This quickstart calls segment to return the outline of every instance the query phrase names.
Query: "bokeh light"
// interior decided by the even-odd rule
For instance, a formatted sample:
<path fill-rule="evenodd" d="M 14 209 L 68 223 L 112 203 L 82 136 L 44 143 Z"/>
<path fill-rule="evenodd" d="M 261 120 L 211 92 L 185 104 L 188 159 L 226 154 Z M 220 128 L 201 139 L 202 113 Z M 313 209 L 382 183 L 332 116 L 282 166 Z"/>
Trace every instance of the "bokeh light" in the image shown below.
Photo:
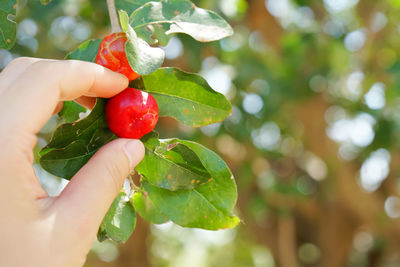
<path fill-rule="evenodd" d="M 179 57 L 183 54 L 183 45 L 179 38 L 177 37 L 172 37 L 167 45 L 163 47 L 163 49 L 165 53 L 165 57 L 168 59 L 175 59 Z"/>
<path fill-rule="evenodd" d="M 364 98 L 367 105 L 370 109 L 382 109 L 385 105 L 386 102 L 385 97 L 385 87 L 383 83 L 376 83 L 374 84 L 373 84 L 369 91 L 365 94 Z"/>
<path fill-rule="evenodd" d="M 255 114 L 261 111 L 263 107 L 263 101 L 261 97 L 259 95 L 255 94 L 246 94 L 243 99 L 242 105 L 244 110 L 248 113 L 251 114 Z"/>
<path fill-rule="evenodd" d="M 362 113 L 353 118 L 346 118 L 340 119 L 334 122 L 328 127 L 327 132 L 328 136 L 332 139 L 340 143 L 351 143 L 357 146 L 361 147 L 365 147 L 369 145 L 373 141 L 375 134 L 373 127 L 376 122 L 374 118 L 368 114 Z"/>
<path fill-rule="evenodd" d="M 260 129 L 254 130 L 253 130 L 251 135 L 254 145 L 261 149 L 272 150 L 274 150 L 278 148 L 281 138 L 280 128 L 279 127 L 276 123 L 272 122 L 266 122 Z"/>
<path fill-rule="evenodd" d="M 400 197 L 393 196 L 389 196 L 386 200 L 385 202 L 385 206 L 384 207 L 386 212 L 389 217 L 394 218 L 400 218 Z"/>
<path fill-rule="evenodd" d="M 364 46 L 366 39 L 366 35 L 364 31 L 362 30 L 357 30 L 347 34 L 344 40 L 345 47 L 350 51 L 353 52 L 355 52 L 359 50 Z"/>
<path fill-rule="evenodd" d="M 391 159 L 390 153 L 384 149 L 378 149 L 371 154 L 363 163 L 360 171 L 361 185 L 365 190 L 370 192 L 374 191 L 379 188 L 383 180 L 387 178 L 390 168 L 389 164 Z"/>

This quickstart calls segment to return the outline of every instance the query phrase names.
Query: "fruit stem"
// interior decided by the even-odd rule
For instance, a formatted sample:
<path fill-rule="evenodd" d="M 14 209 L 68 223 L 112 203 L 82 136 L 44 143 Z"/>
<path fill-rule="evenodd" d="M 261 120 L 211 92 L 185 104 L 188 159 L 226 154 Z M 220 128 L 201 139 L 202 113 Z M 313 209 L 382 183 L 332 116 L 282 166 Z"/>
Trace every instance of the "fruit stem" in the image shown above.
<path fill-rule="evenodd" d="M 107 0 L 107 3 L 108 9 L 111 25 L 111 32 L 122 32 L 122 30 L 120 26 L 118 16 L 116 10 L 115 4 L 115 0 Z"/>
<path fill-rule="evenodd" d="M 133 181 L 133 178 L 132 178 L 135 173 L 135 171 L 133 171 L 133 172 L 129 174 L 128 178 L 129 180 L 132 193 L 136 192 L 137 190 L 138 192 L 138 188 Z"/>

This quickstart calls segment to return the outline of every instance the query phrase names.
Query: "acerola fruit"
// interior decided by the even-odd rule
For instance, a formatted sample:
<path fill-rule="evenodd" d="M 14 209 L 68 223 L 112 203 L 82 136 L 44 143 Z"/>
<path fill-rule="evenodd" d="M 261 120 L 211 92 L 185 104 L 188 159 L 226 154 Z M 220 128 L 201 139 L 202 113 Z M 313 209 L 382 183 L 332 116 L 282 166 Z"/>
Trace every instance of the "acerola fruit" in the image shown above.
<path fill-rule="evenodd" d="M 126 76 L 130 80 L 135 80 L 140 75 L 133 71 L 129 64 L 125 51 L 125 44 L 127 40 L 126 34 L 122 32 L 118 33 L 112 33 L 106 36 L 101 42 L 99 47 L 99 51 L 95 59 L 95 62 L 114 71 L 122 74 Z"/>
<path fill-rule="evenodd" d="M 155 126 L 157 122 L 159 114 L 159 111 L 157 103 L 153 96 L 148 93 L 132 88 L 128 88 L 111 98 L 106 105 L 106 121 L 111 131 L 119 137 L 136 139 L 140 138 L 151 131 Z"/>

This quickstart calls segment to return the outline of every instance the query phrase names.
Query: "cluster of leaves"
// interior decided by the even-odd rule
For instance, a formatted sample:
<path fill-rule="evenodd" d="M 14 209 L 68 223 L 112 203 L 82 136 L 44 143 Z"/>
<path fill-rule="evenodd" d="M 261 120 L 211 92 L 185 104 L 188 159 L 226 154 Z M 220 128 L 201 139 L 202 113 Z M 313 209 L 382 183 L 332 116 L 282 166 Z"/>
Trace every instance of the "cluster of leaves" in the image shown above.
<path fill-rule="evenodd" d="M 136 220 L 136 212 L 149 221 L 157 224 L 166 222 L 170 220 L 179 225 L 213 230 L 231 228 L 240 222 L 232 213 L 237 197 L 236 185 L 232 174 L 225 162 L 215 153 L 197 143 L 178 139 L 159 139 L 158 133 L 152 132 L 141 138 L 147 151 L 143 160 L 135 169 L 142 177 L 140 187 L 135 187 L 133 193 L 123 190 L 114 201 L 103 221 L 98 234 L 99 240 L 112 239 L 118 242 L 125 242 L 134 231 Z M 162 116 L 172 117 L 186 126 L 199 127 L 222 121 L 231 113 L 231 105 L 225 96 L 213 90 L 201 76 L 185 72 L 176 68 L 160 68 L 164 60 L 164 51 L 154 44 L 166 45 L 174 33 L 185 33 L 199 41 L 206 42 L 218 40 L 231 35 L 233 31 L 226 21 L 213 12 L 196 7 L 193 3 L 187 0 L 165 0 L 148 2 L 143 0 L 116 0 L 122 30 L 126 33 L 128 39 L 125 49 L 128 60 L 133 70 L 141 75 L 131 86 L 150 93 L 156 98 Z M 106 99 L 98 99 L 95 107 L 86 118 L 79 120 L 79 113 L 85 109 L 73 102 L 66 102 L 63 109 L 59 114 L 66 123 L 57 128 L 48 144 L 40 153 L 40 164 L 46 171 L 65 179 L 71 179 L 74 175 L 96 152 L 99 148 L 117 137 L 108 129 L 104 113 Z M 67 59 L 74 59 L 94 62 L 101 39 L 86 41 L 76 50 L 67 55 Z M 10 32 L 2 36 L 16 35 L 14 27 L 14 33 Z"/>

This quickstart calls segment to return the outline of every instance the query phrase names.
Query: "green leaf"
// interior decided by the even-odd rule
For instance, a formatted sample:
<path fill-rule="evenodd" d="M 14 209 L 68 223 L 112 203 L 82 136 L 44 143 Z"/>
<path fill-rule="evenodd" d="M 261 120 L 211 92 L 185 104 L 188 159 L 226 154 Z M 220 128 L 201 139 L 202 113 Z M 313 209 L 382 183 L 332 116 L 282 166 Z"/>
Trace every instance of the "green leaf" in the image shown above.
<path fill-rule="evenodd" d="M 128 16 L 126 12 L 120 11 L 119 13 L 121 26 L 124 30 L 128 39 L 125 46 L 125 50 L 128 61 L 132 69 L 137 73 L 141 75 L 150 74 L 161 66 L 164 60 L 165 55 L 163 50 L 159 48 L 152 47 L 145 41 L 137 36 L 136 33 L 128 23 Z"/>
<path fill-rule="evenodd" d="M 122 10 L 120 10 L 119 13 L 119 20 L 121 27 L 124 32 L 127 32 L 129 29 L 128 24 L 129 26 L 129 18 L 126 12 Z"/>
<path fill-rule="evenodd" d="M 52 148 L 54 149 L 63 148 L 76 141 L 81 140 L 85 140 L 87 141 L 92 138 L 93 133 L 97 130 L 102 128 L 107 129 L 108 127 L 105 118 L 105 107 L 106 99 L 98 98 L 96 104 L 94 108 L 89 115 L 85 118 L 76 122 L 64 124 L 57 128 L 52 137 L 50 143 L 44 148 Z"/>
<path fill-rule="evenodd" d="M 211 179 L 206 184 L 202 184 L 194 189 L 204 196 L 220 210 L 228 212 L 232 211 L 235 205 L 237 198 L 237 191 L 234 177 L 226 163 L 214 152 L 199 144 L 191 141 L 182 140 L 176 138 L 172 139 L 165 139 L 169 144 L 178 142 L 190 149 L 197 155 L 205 169 L 211 174 Z"/>
<path fill-rule="evenodd" d="M 184 33 L 190 35 L 196 40 L 202 42 L 208 42 L 222 39 L 233 34 L 233 30 L 225 20 L 215 13 L 211 11 L 196 7 L 190 0 L 164 0 L 162 1 L 155 1 L 149 2 L 141 7 L 136 9 L 130 16 L 130 23 L 137 33 L 141 37 L 147 41 L 164 40 L 165 45 L 165 35 L 169 35 L 175 33 Z"/>
<path fill-rule="evenodd" d="M 231 105 L 224 95 L 213 90 L 208 84 L 205 79 L 198 75 L 185 72 L 175 68 L 161 68 L 156 71 L 148 75 L 144 75 L 139 79 L 131 84 L 152 94 L 158 103 L 160 116 L 170 116 L 187 126 L 194 127 L 199 127 L 222 121 L 231 114 Z"/>
<path fill-rule="evenodd" d="M 166 222 L 170 220 L 156 207 L 154 205 L 148 196 L 144 194 L 141 192 L 137 192 L 132 196 L 131 201 L 135 209 L 139 214 L 139 215 L 147 221 L 156 224 L 161 224 Z"/>
<path fill-rule="evenodd" d="M 0 3 L 0 48 L 10 49 L 14 46 L 16 38 L 16 28 L 17 24 L 13 20 L 16 14 L 17 2 L 16 0 L 2 0 Z"/>
<path fill-rule="evenodd" d="M 68 54 L 67 53 L 66 59 L 70 59 L 81 60 L 91 62 L 95 62 L 95 58 L 98 52 L 99 47 L 101 42 L 101 39 L 94 39 L 92 40 L 88 40 L 83 43 L 74 51 Z"/>
<path fill-rule="evenodd" d="M 57 128 L 49 144 L 40 151 L 40 163 L 43 168 L 52 174 L 69 180 L 94 154 L 100 147 L 117 137 L 109 130 L 104 116 L 105 100 L 98 98 L 96 105 L 88 117 L 76 122 L 64 124 Z"/>
<path fill-rule="evenodd" d="M 136 9 L 149 2 L 148 0 L 115 0 L 116 9 L 119 10 L 123 10 L 129 14 L 132 14 Z"/>
<path fill-rule="evenodd" d="M 162 46 L 166 46 L 167 45 L 169 41 L 173 36 L 172 34 L 166 34 L 169 28 L 169 24 L 150 24 L 145 27 L 139 27 L 134 30 L 136 31 L 138 36 L 143 39 L 148 43 L 153 45 L 157 44 Z"/>
<path fill-rule="evenodd" d="M 40 164 L 45 170 L 54 175 L 68 180 L 72 178 L 89 160 L 103 145 L 115 139 L 115 137 L 108 129 L 97 129 L 91 136 L 90 140 L 85 140 L 81 139 L 71 143 L 65 147 L 51 150 L 47 147 L 42 150 L 46 152 L 40 159 Z"/>
<path fill-rule="evenodd" d="M 103 241 L 107 239 L 110 239 L 117 242 L 126 242 L 133 232 L 135 228 L 136 224 L 136 214 L 134 208 L 130 202 L 128 196 L 124 192 L 120 192 L 112 204 L 104 218 L 100 226 L 98 234 L 98 240 Z"/>
<path fill-rule="evenodd" d="M 218 190 L 224 191 L 224 189 L 214 185 L 213 188 L 206 188 L 207 195 L 195 189 L 191 190 L 186 190 L 172 191 L 156 187 L 152 185 L 144 178 L 142 181 L 142 185 L 151 201 L 164 214 L 175 223 L 181 226 L 185 227 L 200 228 L 210 230 L 228 229 L 236 226 L 240 221 L 238 217 L 231 215 L 227 212 L 219 209 L 216 205 L 207 198 L 210 195 L 214 194 L 216 195 L 220 193 Z M 207 187 L 207 185 L 203 185 L 203 187 Z"/>
<path fill-rule="evenodd" d="M 63 103 L 63 107 L 61 110 L 58 114 L 64 121 L 65 122 L 70 123 L 68 122 L 73 122 L 79 119 L 79 114 L 83 112 L 86 112 L 87 110 L 86 108 L 73 101 L 66 101 Z"/>
<path fill-rule="evenodd" d="M 201 145 L 190 141 L 181 140 L 176 138 L 172 139 L 157 140 L 157 134 L 152 132 L 141 139 L 146 148 L 146 156 L 136 169 L 143 176 L 141 184 L 152 204 L 159 209 L 161 213 L 177 224 L 186 227 L 194 227 L 212 230 L 231 228 L 238 224 L 240 220 L 231 214 L 237 199 L 237 190 L 233 176 L 225 162 L 215 153 Z M 201 182 L 195 181 L 189 176 L 195 174 Z M 171 172 L 175 174 L 170 176 Z"/>
<path fill-rule="evenodd" d="M 180 189 L 191 189 L 198 185 L 207 183 L 211 180 L 212 174 L 207 171 L 197 155 L 190 149 L 181 143 L 179 139 L 167 140 L 158 140 L 158 134 L 153 132 L 142 138 L 142 140 L 146 149 L 145 157 L 136 168 L 136 171 L 147 178 L 149 182 L 156 186 L 174 191 Z"/>

